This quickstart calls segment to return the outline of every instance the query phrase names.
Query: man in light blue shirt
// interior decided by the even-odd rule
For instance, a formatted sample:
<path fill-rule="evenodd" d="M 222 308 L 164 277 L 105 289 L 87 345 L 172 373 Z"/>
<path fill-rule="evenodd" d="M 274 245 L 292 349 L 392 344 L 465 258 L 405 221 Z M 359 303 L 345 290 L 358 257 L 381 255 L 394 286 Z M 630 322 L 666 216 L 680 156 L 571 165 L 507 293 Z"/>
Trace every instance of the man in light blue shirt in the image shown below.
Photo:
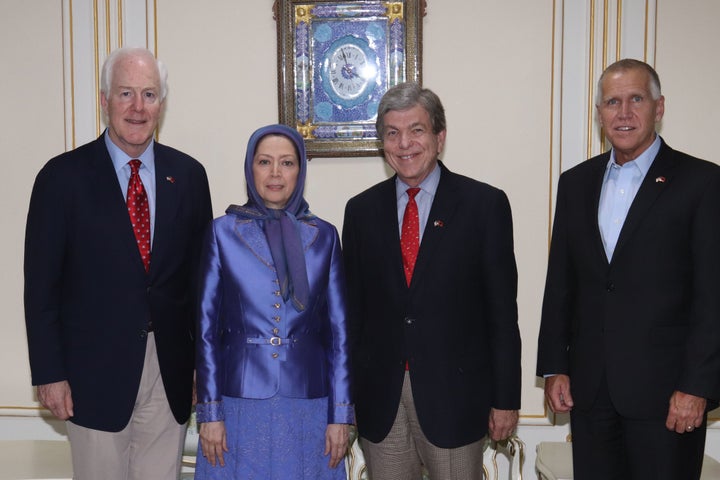
<path fill-rule="evenodd" d="M 665 105 L 656 71 L 644 62 L 628 59 L 611 64 L 599 78 L 596 104 L 602 128 L 613 149 L 562 173 L 559 182 L 538 346 L 537 374 L 545 378 L 545 396 L 553 412 L 570 412 L 575 478 L 586 480 L 697 480 L 701 474 L 708 410 L 715 407 L 720 394 L 720 214 L 720 166 L 671 149 L 657 134 L 655 126 L 664 116 Z"/>
<path fill-rule="evenodd" d="M 201 164 L 191 157 L 153 140 L 165 100 L 167 71 L 147 49 L 121 48 L 110 54 L 102 69 L 100 101 L 108 128 L 98 139 L 51 159 L 36 177 L 28 214 L 25 249 L 25 311 L 32 381 L 41 404 L 58 418 L 66 421 L 76 479 L 173 480 L 178 478 L 186 422 L 190 414 L 192 398 L 194 334 L 193 301 L 200 239 L 212 215 L 207 177 Z"/>

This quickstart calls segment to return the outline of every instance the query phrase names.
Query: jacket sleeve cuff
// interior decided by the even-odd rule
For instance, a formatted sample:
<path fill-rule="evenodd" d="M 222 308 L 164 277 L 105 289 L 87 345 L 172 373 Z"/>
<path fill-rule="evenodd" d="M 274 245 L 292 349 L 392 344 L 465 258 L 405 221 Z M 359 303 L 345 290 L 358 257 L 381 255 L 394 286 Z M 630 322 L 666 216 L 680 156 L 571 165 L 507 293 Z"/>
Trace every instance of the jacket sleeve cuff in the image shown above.
<path fill-rule="evenodd" d="M 336 404 L 329 409 L 328 416 L 328 424 L 355 424 L 355 417 L 354 406 L 351 404 Z"/>
<path fill-rule="evenodd" d="M 215 401 L 217 402 L 199 403 L 195 406 L 197 421 L 199 423 L 204 423 L 216 421 L 224 421 L 225 419 L 223 405 L 222 401 Z"/>

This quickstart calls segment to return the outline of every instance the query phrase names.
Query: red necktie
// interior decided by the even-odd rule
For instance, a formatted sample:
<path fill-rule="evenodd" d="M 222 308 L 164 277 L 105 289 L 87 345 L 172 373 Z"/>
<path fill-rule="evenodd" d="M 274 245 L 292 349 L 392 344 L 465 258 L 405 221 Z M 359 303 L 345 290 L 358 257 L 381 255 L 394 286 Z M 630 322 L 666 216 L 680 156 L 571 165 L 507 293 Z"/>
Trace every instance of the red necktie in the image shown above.
<path fill-rule="evenodd" d="M 409 199 L 404 213 L 401 234 L 401 246 L 404 270 L 407 284 L 410 285 L 418 253 L 420 241 L 419 236 L 419 223 L 418 208 L 415 199 L 415 197 L 421 188 L 409 188 L 407 192 Z"/>
<path fill-rule="evenodd" d="M 141 165 L 141 161 L 136 158 L 128 162 L 131 168 L 131 174 L 128 186 L 127 199 L 127 206 L 134 233 L 137 241 L 138 247 L 146 272 L 149 272 L 150 256 L 150 218 L 147 194 L 145 190 L 141 179 L 139 175 L 139 169 Z"/>

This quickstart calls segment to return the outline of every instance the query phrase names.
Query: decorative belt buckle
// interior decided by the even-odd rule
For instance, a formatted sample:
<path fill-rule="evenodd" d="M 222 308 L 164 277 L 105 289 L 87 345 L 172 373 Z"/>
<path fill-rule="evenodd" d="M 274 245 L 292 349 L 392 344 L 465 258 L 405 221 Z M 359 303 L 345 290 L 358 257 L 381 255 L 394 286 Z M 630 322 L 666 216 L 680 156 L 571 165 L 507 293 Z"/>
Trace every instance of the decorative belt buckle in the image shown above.
<path fill-rule="evenodd" d="M 282 345 L 282 339 L 279 337 L 275 336 L 270 338 L 270 342 L 269 343 L 274 346 L 278 346 Z"/>

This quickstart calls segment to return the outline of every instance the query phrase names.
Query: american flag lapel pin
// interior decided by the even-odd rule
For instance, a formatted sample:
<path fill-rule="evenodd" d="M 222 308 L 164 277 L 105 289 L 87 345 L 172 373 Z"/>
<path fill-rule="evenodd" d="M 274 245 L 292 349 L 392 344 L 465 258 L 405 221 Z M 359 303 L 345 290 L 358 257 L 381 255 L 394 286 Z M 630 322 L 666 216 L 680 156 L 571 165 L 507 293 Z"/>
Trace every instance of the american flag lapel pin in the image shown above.
<path fill-rule="evenodd" d="M 660 177 L 656 177 L 655 182 L 658 183 L 664 183 L 666 182 L 666 178 L 663 176 L 658 176 Z"/>
<path fill-rule="evenodd" d="M 173 184 L 175 183 L 175 180 L 173 176 L 167 176 L 166 178 L 166 182 L 167 181 Z"/>
<path fill-rule="evenodd" d="M 436 220 L 433 222 L 433 226 L 436 227 L 442 227 L 444 226 L 444 222 L 441 220 Z"/>

